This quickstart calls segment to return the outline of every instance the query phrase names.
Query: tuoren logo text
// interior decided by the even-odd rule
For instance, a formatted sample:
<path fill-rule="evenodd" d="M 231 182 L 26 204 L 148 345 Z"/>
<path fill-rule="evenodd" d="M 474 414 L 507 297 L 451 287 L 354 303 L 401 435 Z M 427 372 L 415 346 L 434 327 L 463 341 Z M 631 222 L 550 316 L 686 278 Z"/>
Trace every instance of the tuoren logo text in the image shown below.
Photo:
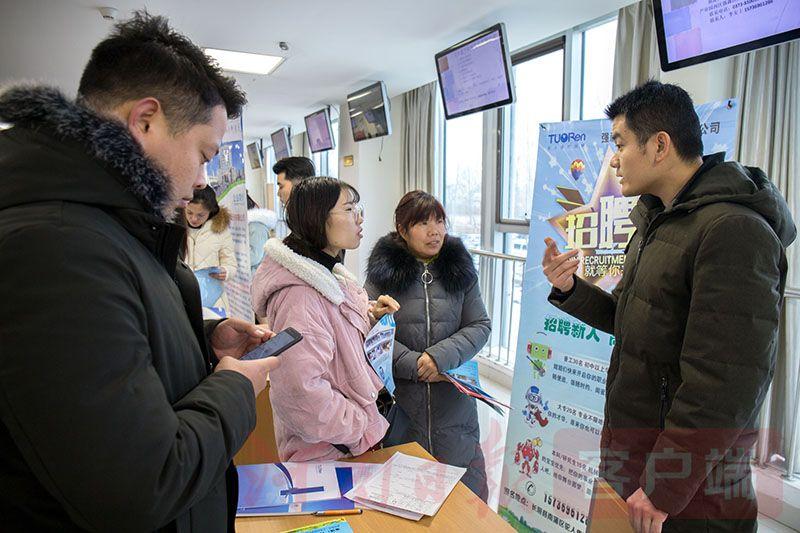
<path fill-rule="evenodd" d="M 559 134 L 549 134 L 548 136 L 550 144 L 558 143 L 579 142 L 585 142 L 586 138 L 586 133 L 564 132 Z"/>

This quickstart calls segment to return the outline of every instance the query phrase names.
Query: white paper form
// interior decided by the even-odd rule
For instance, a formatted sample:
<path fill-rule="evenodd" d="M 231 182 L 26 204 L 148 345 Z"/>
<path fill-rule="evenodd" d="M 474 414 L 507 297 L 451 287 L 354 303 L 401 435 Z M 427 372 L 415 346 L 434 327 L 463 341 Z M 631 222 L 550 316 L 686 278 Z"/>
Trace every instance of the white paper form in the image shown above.
<path fill-rule="evenodd" d="M 345 496 L 351 499 L 381 506 L 386 506 L 433 517 L 466 471 L 465 469 L 406 455 L 401 453 L 395 453 L 370 479 L 354 488 Z"/>
<path fill-rule="evenodd" d="M 395 515 L 410 520 L 419 521 L 424 515 L 401 509 L 375 503 L 376 502 L 370 502 L 356 497 L 353 501 L 360 507 Z"/>

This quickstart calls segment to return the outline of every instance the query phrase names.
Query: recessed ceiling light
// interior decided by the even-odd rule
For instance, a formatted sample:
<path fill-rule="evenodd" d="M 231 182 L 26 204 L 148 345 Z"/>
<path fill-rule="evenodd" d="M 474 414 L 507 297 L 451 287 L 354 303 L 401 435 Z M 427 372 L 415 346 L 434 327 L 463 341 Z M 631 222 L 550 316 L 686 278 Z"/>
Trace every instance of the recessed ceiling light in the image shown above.
<path fill-rule="evenodd" d="M 265 55 L 208 48 L 203 49 L 207 55 L 215 59 L 219 64 L 220 68 L 227 71 L 266 75 L 271 73 L 283 62 L 285 58 L 279 56 Z"/>

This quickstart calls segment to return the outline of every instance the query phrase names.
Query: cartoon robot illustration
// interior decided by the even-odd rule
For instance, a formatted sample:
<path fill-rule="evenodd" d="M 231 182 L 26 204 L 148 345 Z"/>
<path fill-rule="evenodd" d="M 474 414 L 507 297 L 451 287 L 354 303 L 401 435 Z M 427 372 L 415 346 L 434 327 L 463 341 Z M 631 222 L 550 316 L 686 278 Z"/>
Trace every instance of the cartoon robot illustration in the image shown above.
<path fill-rule="evenodd" d="M 545 362 L 552 358 L 552 349 L 546 345 L 532 342 L 528 342 L 527 347 L 527 357 L 532 367 L 534 376 L 535 378 L 544 377 L 547 369 L 545 365 Z"/>
<path fill-rule="evenodd" d="M 539 470 L 539 460 L 540 456 L 538 448 L 542 445 L 542 438 L 536 438 L 532 440 L 528 439 L 517 444 L 514 460 L 515 464 L 520 465 L 520 472 L 530 478 L 532 473 L 537 474 Z"/>
<path fill-rule="evenodd" d="M 549 411 L 549 404 L 542 399 L 538 386 L 531 386 L 525 396 L 528 405 L 523 409 L 522 414 L 527 424 L 533 427 L 539 426 L 544 427 L 549 423 L 549 418 L 547 414 Z"/>

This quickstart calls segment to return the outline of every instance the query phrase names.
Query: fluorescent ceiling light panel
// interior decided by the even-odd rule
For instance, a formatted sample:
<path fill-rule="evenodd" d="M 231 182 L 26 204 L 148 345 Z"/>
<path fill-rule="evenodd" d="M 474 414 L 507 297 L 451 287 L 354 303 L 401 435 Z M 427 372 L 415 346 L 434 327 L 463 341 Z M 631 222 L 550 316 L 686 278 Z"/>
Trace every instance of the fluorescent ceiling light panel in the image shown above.
<path fill-rule="evenodd" d="M 271 73 L 284 61 L 284 57 L 276 56 L 223 50 L 206 48 L 205 53 L 217 61 L 222 69 L 227 71 L 266 75 Z"/>

